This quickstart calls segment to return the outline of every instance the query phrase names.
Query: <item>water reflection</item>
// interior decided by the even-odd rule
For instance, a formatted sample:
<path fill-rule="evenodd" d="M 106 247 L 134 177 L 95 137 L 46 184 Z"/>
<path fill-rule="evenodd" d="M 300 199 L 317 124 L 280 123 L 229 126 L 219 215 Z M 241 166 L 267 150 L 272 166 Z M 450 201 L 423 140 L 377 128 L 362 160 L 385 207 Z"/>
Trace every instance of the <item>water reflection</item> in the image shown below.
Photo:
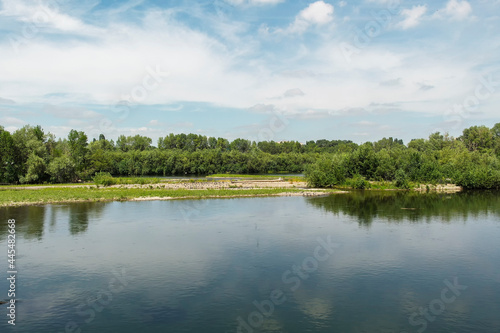
<path fill-rule="evenodd" d="M 16 219 L 16 233 L 18 236 L 22 236 L 27 239 L 41 240 L 43 238 L 45 217 L 46 215 L 47 206 L 28 206 L 24 207 L 14 207 L 0 208 L 0 221 L 2 221 L 2 225 L 7 222 L 8 219 Z M 0 229 L 0 239 L 4 239 L 6 237 L 7 229 L 5 226 Z"/>
<path fill-rule="evenodd" d="M 336 214 L 344 214 L 356 218 L 360 225 L 369 226 L 378 218 L 397 223 L 404 221 L 419 222 L 429 222 L 436 216 L 444 222 L 450 222 L 458 219 L 465 220 L 469 217 L 476 217 L 480 215 L 493 214 L 500 216 L 500 197 L 498 192 L 488 191 L 465 192 L 452 194 L 440 193 L 425 193 L 382 191 L 354 191 L 349 193 L 332 195 L 327 197 L 313 198 L 308 198 L 308 203 L 317 208 Z"/>
<path fill-rule="evenodd" d="M 69 229 L 71 234 L 74 235 L 86 232 L 88 228 L 89 222 L 89 218 L 95 219 L 100 217 L 105 206 L 105 203 L 84 203 L 76 205 L 69 205 Z"/>
<path fill-rule="evenodd" d="M 273 290 L 281 289 L 287 298 L 254 332 L 320 333 L 339 332 L 416 332 L 420 326 L 412 326 L 407 318 L 441 296 L 444 280 L 456 277 L 469 288 L 433 322 L 429 322 L 428 332 L 484 333 L 495 332 L 500 324 L 497 314 L 500 310 L 500 252 L 497 244 L 500 237 L 498 194 L 482 192 L 451 195 L 392 192 L 357 192 L 320 198 L 290 197 L 191 201 L 119 202 L 53 205 L 0 209 L 0 219 L 17 218 L 20 236 L 18 245 L 23 254 L 19 258 L 19 324 L 15 328 L 15 332 L 64 332 L 66 323 L 73 322 L 84 332 L 237 332 L 238 317 L 246 318 L 257 310 L 254 301 L 263 302 L 269 299 Z M 295 291 L 291 289 L 297 283 L 283 278 L 283 273 L 314 255 L 318 237 L 328 237 L 340 245 L 329 259 L 318 263 L 317 270 L 307 273 Z M 128 282 L 121 291 L 110 288 L 117 284 L 115 270 Z M 0 332 L 14 332 L 5 322 L 0 322 Z M 5 278 L 0 284 L 0 290 L 8 290 Z M 98 299 L 112 289 L 112 298 Z M 185 215 L 188 209 L 198 209 L 196 214 Z M 0 248 L 7 248 L 4 237 Z M 300 276 L 294 272 L 287 277 Z"/>
<path fill-rule="evenodd" d="M 105 203 L 80 203 L 76 204 L 52 205 L 35 205 L 19 207 L 10 207 L 0 208 L 0 221 L 6 223 L 8 219 L 16 219 L 16 236 L 28 239 L 42 241 L 46 226 L 52 231 L 57 230 L 57 223 L 67 223 L 69 231 L 71 235 L 78 235 L 87 231 L 89 224 L 89 220 L 98 219 L 100 218 L 105 207 Z M 6 239 L 7 228 L 0 228 L 0 240 Z"/>
<path fill-rule="evenodd" d="M 492 214 L 500 216 L 500 196 L 498 192 L 491 191 L 464 192 L 455 194 L 433 193 L 422 194 L 413 192 L 379 191 L 353 191 L 349 193 L 331 195 L 327 197 L 307 198 L 307 203 L 311 206 L 337 215 L 343 214 L 356 218 L 360 225 L 368 227 L 377 219 L 383 219 L 397 224 L 404 221 L 419 222 L 428 222 L 437 216 L 442 222 L 463 221 L 470 217 L 475 217 L 486 214 Z M 107 203 L 78 203 L 80 204 L 44 205 L 0 208 L 0 220 L 5 221 L 12 218 L 16 218 L 18 235 L 29 239 L 42 240 L 44 233 L 44 223 L 47 222 L 49 230 L 54 230 L 57 224 L 67 220 L 70 235 L 77 235 L 87 232 L 91 219 L 100 219 Z M 287 222 L 290 228 L 294 227 L 299 229 L 303 227 L 295 222 Z M 0 239 L 4 239 L 6 235 L 6 228 L 0 228 Z M 182 201 L 177 201 L 178 206 L 191 207 Z M 196 214 L 203 218 L 202 212 L 198 210 Z M 205 209 L 211 202 L 206 200 Z M 258 238 L 255 243 L 259 246 Z"/>

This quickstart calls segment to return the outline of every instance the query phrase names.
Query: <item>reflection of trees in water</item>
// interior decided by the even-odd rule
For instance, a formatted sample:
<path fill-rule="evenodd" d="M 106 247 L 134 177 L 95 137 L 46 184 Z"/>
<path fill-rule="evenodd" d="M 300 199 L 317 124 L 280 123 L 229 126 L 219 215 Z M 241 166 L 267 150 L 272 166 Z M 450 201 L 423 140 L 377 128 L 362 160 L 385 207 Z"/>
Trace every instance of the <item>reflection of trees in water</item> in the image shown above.
<path fill-rule="evenodd" d="M 6 225 L 7 221 L 10 219 L 16 219 L 16 235 L 21 236 L 27 239 L 36 239 L 41 240 L 44 232 L 44 223 L 46 210 L 46 206 L 26 206 L 24 207 L 12 207 L 0 208 L 0 220 L 5 227 L 0 228 L 0 238 L 1 240 L 5 239 L 8 231 Z"/>
<path fill-rule="evenodd" d="M 101 203 L 81 203 L 69 205 L 69 230 L 72 235 L 75 235 L 87 231 L 89 222 L 89 219 L 99 218 L 103 210 L 105 204 Z"/>
<path fill-rule="evenodd" d="M 406 220 L 413 222 L 428 222 L 435 217 L 440 217 L 444 222 L 449 222 L 458 217 L 465 219 L 469 217 L 476 217 L 482 214 L 490 213 L 500 215 L 500 191 L 480 191 L 451 194 L 441 193 L 427 193 L 380 191 L 354 191 L 349 193 L 332 195 L 328 197 L 312 198 L 307 199 L 309 204 L 335 214 L 345 214 L 357 218 L 360 224 L 368 226 L 377 218 L 383 218 L 392 222 L 400 222 Z"/>
<path fill-rule="evenodd" d="M 27 222 L 26 227 L 24 231 L 24 237 L 28 239 L 36 239 L 41 240 L 43 235 L 44 227 L 45 214 L 46 210 L 45 206 L 29 206 L 27 210 L 27 214 L 26 221 Z M 16 220 L 16 226 L 18 224 Z"/>
<path fill-rule="evenodd" d="M 87 231 L 88 227 L 89 219 L 88 215 L 89 213 L 88 208 L 83 205 L 71 205 L 69 215 L 69 230 L 72 235 L 78 234 Z"/>
<path fill-rule="evenodd" d="M 69 232 L 74 235 L 88 231 L 89 220 L 100 218 L 105 207 L 105 203 L 74 203 L 76 204 L 58 205 L 45 205 L 35 206 L 13 207 L 0 208 L 0 221 L 6 225 L 8 219 L 16 219 L 16 234 L 27 239 L 36 239 L 41 240 L 43 236 L 45 217 L 48 215 L 50 230 L 54 231 L 59 223 L 66 222 L 66 216 L 68 222 Z M 7 226 L 0 228 L 0 240 L 5 240 L 7 233 Z"/>

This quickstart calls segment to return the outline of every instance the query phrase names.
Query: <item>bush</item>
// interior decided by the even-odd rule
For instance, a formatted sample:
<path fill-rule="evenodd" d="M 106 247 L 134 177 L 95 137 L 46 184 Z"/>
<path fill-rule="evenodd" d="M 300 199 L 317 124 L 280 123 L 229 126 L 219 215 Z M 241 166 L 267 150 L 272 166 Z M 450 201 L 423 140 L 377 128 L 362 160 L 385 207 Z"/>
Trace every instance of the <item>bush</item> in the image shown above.
<path fill-rule="evenodd" d="M 352 185 L 351 183 L 352 188 L 357 189 L 367 189 L 371 187 L 371 185 L 363 176 L 359 175 L 355 175 L 352 180 Z"/>
<path fill-rule="evenodd" d="M 455 181 L 457 185 L 461 186 L 466 189 L 500 189 L 500 171 L 491 169 L 486 166 L 478 166 L 471 170 L 467 170 L 462 173 L 457 175 Z"/>
<path fill-rule="evenodd" d="M 408 182 L 408 178 L 406 174 L 403 169 L 398 169 L 395 174 L 395 186 L 398 188 L 405 189 L 409 189 L 410 187 Z"/>
<path fill-rule="evenodd" d="M 339 185 L 345 182 L 346 175 L 344 164 L 340 156 L 324 156 L 320 158 L 317 162 L 309 166 L 305 172 L 305 176 L 310 186 L 317 187 L 332 187 L 336 185 Z"/>
<path fill-rule="evenodd" d="M 95 173 L 95 175 L 93 178 L 93 182 L 97 185 L 109 186 L 112 185 L 117 184 L 117 180 L 108 172 L 98 172 L 100 173 Z"/>

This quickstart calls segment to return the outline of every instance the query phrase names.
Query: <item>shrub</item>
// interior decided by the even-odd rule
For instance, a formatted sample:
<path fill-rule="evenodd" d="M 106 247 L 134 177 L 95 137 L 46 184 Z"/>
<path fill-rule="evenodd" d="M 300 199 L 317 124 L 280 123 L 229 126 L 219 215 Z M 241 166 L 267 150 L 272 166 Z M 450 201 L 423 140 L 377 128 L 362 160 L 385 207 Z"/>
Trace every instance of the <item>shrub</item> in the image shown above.
<path fill-rule="evenodd" d="M 408 178 L 406 174 L 403 169 L 398 169 L 395 174 L 395 186 L 402 189 L 409 189 L 410 187 L 408 182 Z"/>
<path fill-rule="evenodd" d="M 344 164 L 340 156 L 324 156 L 320 158 L 317 162 L 309 166 L 305 172 L 305 176 L 310 186 L 317 187 L 330 187 L 341 184 L 345 182 L 346 175 Z"/>
<path fill-rule="evenodd" d="M 352 185 L 351 183 L 352 188 L 357 189 L 367 189 L 371 187 L 371 185 L 363 176 L 359 175 L 355 175 L 352 180 Z"/>
<path fill-rule="evenodd" d="M 93 178 L 93 182 L 98 185 L 108 186 L 112 185 L 117 184 L 117 180 L 108 172 L 98 172 L 100 173 L 95 173 L 95 175 Z"/>
<path fill-rule="evenodd" d="M 456 176 L 456 184 L 466 189 L 496 189 L 500 188 L 500 171 L 491 169 L 486 166 L 477 166 L 470 170 L 466 170 L 466 171 Z"/>

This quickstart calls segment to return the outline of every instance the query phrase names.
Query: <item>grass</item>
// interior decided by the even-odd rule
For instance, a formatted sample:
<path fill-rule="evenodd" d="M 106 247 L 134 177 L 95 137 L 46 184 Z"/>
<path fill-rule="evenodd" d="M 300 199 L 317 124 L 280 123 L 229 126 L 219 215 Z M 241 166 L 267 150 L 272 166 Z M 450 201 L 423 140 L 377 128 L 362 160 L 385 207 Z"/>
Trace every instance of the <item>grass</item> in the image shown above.
<path fill-rule="evenodd" d="M 224 197 L 253 196 L 268 196 L 277 195 L 281 193 L 300 192 L 303 190 L 286 188 L 252 189 L 210 189 L 200 190 L 178 189 L 146 188 L 111 188 L 107 187 L 95 188 L 82 187 L 76 188 L 69 187 L 61 188 L 54 188 L 30 189 L 0 189 L 0 206 L 7 206 L 31 204 L 38 204 L 64 202 L 107 201 L 111 201 L 128 200 L 136 198 L 149 197 L 157 197 L 162 198 L 166 197 L 179 198 L 201 198 Z"/>
<path fill-rule="evenodd" d="M 387 181 L 369 181 L 370 185 L 371 186 L 365 190 L 403 190 L 400 188 L 396 187 L 395 182 Z M 349 189 L 353 189 L 352 179 L 350 179 L 345 182 L 345 184 L 335 186 L 334 188 L 344 190 Z M 410 190 L 416 188 L 419 184 L 413 182 L 409 182 L 409 186 Z"/>
<path fill-rule="evenodd" d="M 268 175 L 264 175 L 256 174 L 258 175 L 244 174 L 214 174 L 206 177 L 207 178 L 242 178 L 252 180 L 276 180 L 280 178 L 285 181 L 305 181 L 305 178 L 301 176 L 288 176 Z"/>
<path fill-rule="evenodd" d="M 31 187 L 44 187 L 48 186 L 57 187 L 77 186 L 86 185 L 91 185 L 94 183 L 45 183 L 41 184 L 4 184 L 0 185 L 0 190 L 14 187 L 18 188 Z"/>
<path fill-rule="evenodd" d="M 117 185 L 118 184 L 122 184 L 126 185 L 131 184 L 142 184 L 140 185 L 147 184 L 156 184 L 161 182 L 162 181 L 158 178 L 154 177 L 113 177 L 113 180 L 115 180 Z"/>

